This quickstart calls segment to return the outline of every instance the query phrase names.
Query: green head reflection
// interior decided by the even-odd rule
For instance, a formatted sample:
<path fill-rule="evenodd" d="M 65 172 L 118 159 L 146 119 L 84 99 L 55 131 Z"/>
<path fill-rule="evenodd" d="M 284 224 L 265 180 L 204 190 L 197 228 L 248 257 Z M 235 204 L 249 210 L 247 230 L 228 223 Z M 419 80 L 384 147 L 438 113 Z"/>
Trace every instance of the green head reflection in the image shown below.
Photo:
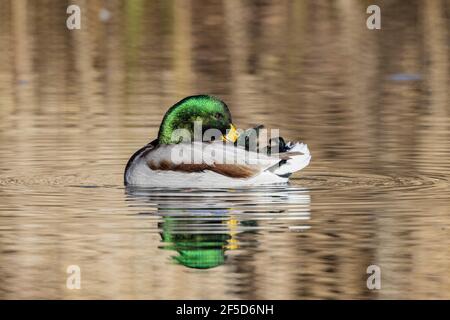
<path fill-rule="evenodd" d="M 191 217 L 188 219 L 182 219 L 175 217 L 171 217 L 165 216 L 160 226 L 162 241 L 167 244 L 164 248 L 170 250 L 176 251 L 177 255 L 173 256 L 174 261 L 189 268 L 204 269 L 213 268 L 223 264 L 226 258 L 225 255 L 226 250 L 233 249 L 237 247 L 233 229 L 236 225 L 235 221 L 231 220 L 224 220 L 219 218 L 216 220 L 205 220 L 200 217 Z"/>

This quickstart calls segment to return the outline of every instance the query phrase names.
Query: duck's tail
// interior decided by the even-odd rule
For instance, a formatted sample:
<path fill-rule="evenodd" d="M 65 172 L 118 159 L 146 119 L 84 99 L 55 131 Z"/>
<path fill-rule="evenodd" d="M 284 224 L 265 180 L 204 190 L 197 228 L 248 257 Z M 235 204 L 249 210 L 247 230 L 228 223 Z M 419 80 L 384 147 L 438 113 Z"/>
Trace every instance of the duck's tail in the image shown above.
<path fill-rule="evenodd" d="M 280 148 L 280 153 L 278 154 L 281 160 L 278 164 L 268 169 L 273 173 L 281 177 L 289 177 L 291 174 L 304 168 L 309 164 L 311 159 L 311 155 L 309 150 L 306 144 L 297 142 L 289 142 L 285 144 L 283 149 Z"/>
<path fill-rule="evenodd" d="M 236 146 L 244 148 L 249 151 L 252 145 L 257 147 L 257 151 L 268 155 L 272 157 L 279 157 L 280 161 L 275 165 L 265 169 L 283 178 L 288 178 L 291 174 L 304 168 L 308 165 L 311 159 L 311 155 L 306 144 L 298 142 L 287 142 L 281 137 L 271 138 L 268 144 L 265 145 L 259 142 L 259 138 L 260 130 L 264 128 L 263 124 L 244 131 L 239 137 L 235 143 Z M 252 144 L 249 142 L 255 139 Z"/>

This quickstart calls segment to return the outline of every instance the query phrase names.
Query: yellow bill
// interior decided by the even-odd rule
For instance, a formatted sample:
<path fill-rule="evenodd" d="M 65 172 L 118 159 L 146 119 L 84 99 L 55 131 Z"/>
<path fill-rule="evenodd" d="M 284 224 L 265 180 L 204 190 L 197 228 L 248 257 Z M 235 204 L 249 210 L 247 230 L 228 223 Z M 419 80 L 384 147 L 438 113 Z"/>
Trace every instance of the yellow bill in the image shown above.
<path fill-rule="evenodd" d="M 222 136 L 222 140 L 225 141 L 231 142 L 233 143 L 238 139 L 239 135 L 239 134 L 236 128 L 233 124 L 230 124 L 230 128 L 227 133 L 226 135 Z"/>

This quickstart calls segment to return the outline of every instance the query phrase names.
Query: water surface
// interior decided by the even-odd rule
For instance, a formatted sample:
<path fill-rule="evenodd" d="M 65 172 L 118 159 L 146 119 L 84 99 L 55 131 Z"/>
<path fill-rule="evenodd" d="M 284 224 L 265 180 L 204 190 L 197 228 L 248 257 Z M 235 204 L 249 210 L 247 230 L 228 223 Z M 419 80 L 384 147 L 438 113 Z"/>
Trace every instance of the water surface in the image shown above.
<path fill-rule="evenodd" d="M 280 1 L 276 3 L 228 1 L 79 1 L 83 12 L 82 30 L 68 31 L 65 25 L 65 1 L 45 1 L 45 6 L 34 1 L 0 1 L 0 299 L 31 298 L 243 299 L 450 298 L 450 204 L 449 1 L 382 1 L 382 30 L 374 31 L 365 29 L 366 9 L 360 1 Z M 174 190 L 124 188 L 122 172 L 130 155 L 156 136 L 161 118 L 168 107 L 185 96 L 200 93 L 214 94 L 228 103 L 238 128 L 261 124 L 278 129 L 285 138 L 307 142 L 313 156 L 310 166 L 294 175 L 289 186 L 219 190 L 178 189 Z M 376 264 L 382 271 L 382 290 L 368 290 L 366 267 Z M 66 289 L 67 266 L 78 265 L 81 269 L 81 290 Z"/>

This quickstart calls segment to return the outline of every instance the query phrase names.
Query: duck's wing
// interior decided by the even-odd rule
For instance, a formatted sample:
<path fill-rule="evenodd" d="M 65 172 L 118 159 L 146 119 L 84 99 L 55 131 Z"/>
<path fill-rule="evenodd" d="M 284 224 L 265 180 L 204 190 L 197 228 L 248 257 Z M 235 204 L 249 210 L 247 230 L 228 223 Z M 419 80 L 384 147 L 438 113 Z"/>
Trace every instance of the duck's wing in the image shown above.
<path fill-rule="evenodd" d="M 269 155 L 273 154 L 277 154 L 289 151 L 290 147 L 286 145 L 285 141 L 282 137 L 278 136 L 275 137 L 269 136 L 269 132 L 265 129 L 263 125 L 259 125 L 257 126 L 246 130 L 240 133 L 238 138 L 234 144 L 238 147 L 241 147 L 248 151 L 255 151 L 260 153 L 264 153 Z"/>
<path fill-rule="evenodd" d="M 152 170 L 190 172 L 212 171 L 231 178 L 246 179 L 253 177 L 268 169 L 273 167 L 280 162 L 280 158 L 268 156 L 264 154 L 248 151 L 243 148 L 234 146 L 235 145 L 220 142 L 204 143 L 182 143 L 174 145 L 159 145 L 149 152 L 146 158 L 148 167 Z"/>
<path fill-rule="evenodd" d="M 262 142 L 260 138 L 260 132 L 263 128 L 264 130 L 264 125 L 259 125 L 253 128 L 250 128 L 240 133 L 237 139 L 234 143 L 235 146 L 243 148 L 248 151 L 256 151 L 260 149 L 258 148 L 265 147 L 266 144 L 267 146 L 267 141 L 264 146 L 261 146 Z"/>

